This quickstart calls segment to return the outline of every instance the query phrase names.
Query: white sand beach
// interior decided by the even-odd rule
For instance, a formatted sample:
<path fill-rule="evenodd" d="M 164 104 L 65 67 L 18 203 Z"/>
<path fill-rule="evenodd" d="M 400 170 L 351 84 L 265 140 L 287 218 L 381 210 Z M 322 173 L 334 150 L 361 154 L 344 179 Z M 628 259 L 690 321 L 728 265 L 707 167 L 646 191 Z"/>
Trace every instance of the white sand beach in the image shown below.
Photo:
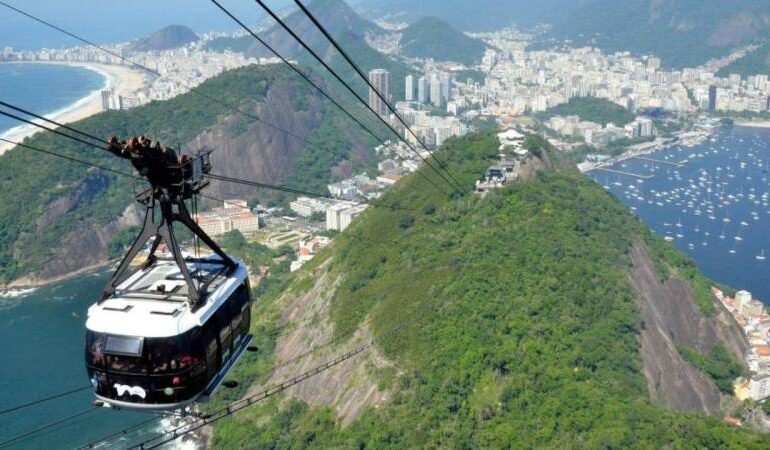
<path fill-rule="evenodd" d="M 742 121 L 736 120 L 734 123 L 735 126 L 745 127 L 762 128 L 770 128 L 770 121 L 764 120 L 766 121 Z"/>
<path fill-rule="evenodd" d="M 46 64 L 56 64 L 81 67 L 98 72 L 105 77 L 105 84 L 101 89 L 93 91 L 86 97 L 62 109 L 46 115 L 50 119 L 64 124 L 78 121 L 103 111 L 102 110 L 101 90 L 114 89 L 117 94 L 128 97 L 132 97 L 139 91 L 147 86 L 148 78 L 144 72 L 124 66 L 89 63 L 59 62 L 40 62 Z M 16 142 L 20 142 L 40 131 L 38 127 L 24 124 L 4 132 L 0 137 Z M 14 146 L 5 142 L 0 142 L 0 156 Z M 35 120 L 39 123 L 45 122 Z"/>

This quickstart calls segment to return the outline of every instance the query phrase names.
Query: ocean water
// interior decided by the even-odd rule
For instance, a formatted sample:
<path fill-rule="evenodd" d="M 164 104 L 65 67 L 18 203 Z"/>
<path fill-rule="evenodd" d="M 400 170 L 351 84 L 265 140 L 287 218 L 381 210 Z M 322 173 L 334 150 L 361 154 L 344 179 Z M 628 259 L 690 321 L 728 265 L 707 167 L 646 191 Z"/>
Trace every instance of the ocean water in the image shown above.
<path fill-rule="evenodd" d="M 98 296 L 108 276 L 107 272 L 99 272 L 35 290 L 0 294 L 0 353 L 4 361 L 0 365 L 0 410 L 88 385 L 89 383 L 84 367 L 84 326 L 87 308 Z M 8 444 L 9 449 L 65 449 L 76 448 L 148 419 L 148 415 L 94 408 L 92 412 Z M 7 441 L 22 434 L 89 408 L 93 399 L 90 391 L 86 390 L 38 405 L 0 416 L 0 448 L 6 448 Z M 99 448 L 120 448 L 141 439 L 146 439 L 159 429 L 160 424 L 152 424 L 128 437 Z"/>
<path fill-rule="evenodd" d="M 88 69 L 54 64 L 0 64 L 0 99 L 6 102 L 23 108 L 39 114 L 50 114 L 67 108 L 105 85 L 105 77 L 99 73 Z M 0 115 L 0 135 L 19 125 L 18 121 Z"/>
<path fill-rule="evenodd" d="M 655 177 L 640 182 L 631 177 L 598 172 L 589 174 L 599 183 L 604 185 L 658 233 L 673 238 L 672 244 L 693 257 L 707 276 L 735 287 L 748 289 L 765 302 L 770 301 L 770 286 L 765 281 L 770 273 L 770 258 L 761 262 L 756 256 L 770 251 L 770 176 L 767 172 L 770 161 L 770 130 L 735 128 L 720 130 L 713 140 L 693 148 L 673 148 L 660 151 L 648 157 L 672 163 L 687 162 L 682 166 L 634 160 L 618 165 L 616 169 Z M 83 361 L 84 322 L 87 308 L 98 296 L 108 276 L 106 270 L 31 291 L 0 295 L 0 353 L 4 359 L 0 367 L 0 410 L 88 384 Z M 13 443 L 12 448 L 31 449 L 64 449 L 75 448 L 148 419 L 146 414 L 110 411 L 100 409 Z M 88 408 L 92 399 L 90 392 L 85 391 L 0 417 L 0 449 L 8 439 Z M 127 437 L 99 448 L 124 448 L 157 432 L 163 424 L 155 423 Z"/>
<path fill-rule="evenodd" d="M 611 167 L 616 170 L 653 177 L 646 180 L 598 171 L 591 172 L 590 176 L 616 196 L 659 235 L 668 237 L 676 247 L 693 258 L 707 277 L 735 288 L 749 290 L 755 297 L 770 305 L 770 285 L 767 281 L 770 276 L 770 129 L 735 127 L 720 129 L 710 140 L 692 148 L 674 147 L 659 151 L 645 157 L 669 163 L 658 163 L 642 160 L 629 160 Z M 683 163 L 680 167 L 670 163 Z"/>

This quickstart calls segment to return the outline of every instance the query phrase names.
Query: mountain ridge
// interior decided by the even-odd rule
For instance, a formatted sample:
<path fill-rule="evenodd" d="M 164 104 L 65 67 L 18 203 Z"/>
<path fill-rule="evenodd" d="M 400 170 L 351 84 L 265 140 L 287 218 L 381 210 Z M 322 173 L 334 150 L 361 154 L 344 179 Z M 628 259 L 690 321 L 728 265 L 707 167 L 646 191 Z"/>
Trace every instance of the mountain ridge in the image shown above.
<path fill-rule="evenodd" d="M 689 294 L 676 299 L 689 304 L 675 320 L 686 320 L 689 314 L 711 324 L 716 316 L 713 296 L 701 289 L 706 281 L 690 261 L 653 234 L 608 193 L 576 171 L 549 145 L 533 136 L 528 145 L 534 153 L 523 165 L 536 167 L 533 176 L 480 198 L 467 193 L 447 200 L 414 175 L 402 180 L 379 201 L 394 208 L 371 208 L 291 280 L 280 295 L 267 297 L 255 318 L 258 329 L 287 329 L 254 361 L 243 365 L 239 373 L 258 377 L 254 391 L 285 374 L 300 372 L 375 336 L 375 352 L 288 390 L 286 396 L 214 426 L 213 447 L 406 448 L 556 447 L 560 448 L 716 446 L 766 448 L 769 438 L 733 428 L 703 414 L 684 414 L 666 409 L 712 412 L 719 395 L 712 381 L 677 354 L 656 347 L 651 353 L 653 360 L 685 372 L 682 396 L 669 404 L 649 390 L 645 371 L 656 367 L 642 360 L 640 334 L 663 324 L 645 322 L 640 293 L 632 284 L 631 266 L 642 262 L 652 276 L 646 281 L 656 286 L 661 279 L 692 287 Z M 499 143 L 493 131 L 448 140 L 440 155 L 462 184 L 470 185 L 497 157 Z M 715 342 L 732 345 L 730 337 L 703 340 L 696 331 L 682 340 L 702 352 Z M 646 256 L 632 255 L 637 247 L 646 248 Z M 278 377 L 264 367 L 280 366 Z M 314 327 L 292 327 L 311 320 Z M 674 381 L 662 380 L 667 389 Z"/>
<path fill-rule="evenodd" d="M 770 5 L 761 6 L 749 0 L 737 0 L 730 2 L 715 0 L 628 0 L 621 2 L 609 0 L 593 0 L 555 23 L 549 36 L 558 40 L 569 39 L 575 46 L 592 45 L 609 52 L 629 51 L 635 54 L 650 54 L 661 57 L 666 66 L 677 68 L 698 66 L 710 59 L 728 54 L 735 48 L 761 40 L 770 39 Z"/>
<path fill-rule="evenodd" d="M 188 27 L 180 25 L 170 25 L 150 35 L 132 42 L 129 46 L 129 51 L 139 52 L 158 51 L 170 50 L 186 46 L 187 45 L 199 41 L 199 38 L 195 32 Z"/>
<path fill-rule="evenodd" d="M 470 37 L 455 29 L 448 23 L 436 17 L 424 17 L 401 31 L 400 45 L 402 54 L 408 57 L 431 58 L 440 61 L 453 61 L 462 63 L 467 66 L 472 66 L 481 62 L 487 46 L 484 42 Z"/>
<path fill-rule="evenodd" d="M 275 66 L 250 66 L 231 71 L 202 83 L 197 90 L 279 125 L 308 142 L 299 140 L 191 92 L 163 102 L 155 102 L 127 111 L 108 111 L 71 124 L 76 128 L 97 136 L 117 135 L 123 138 L 136 135 L 145 135 L 171 146 L 180 145 L 183 152 L 191 153 L 203 148 L 215 149 L 211 159 L 218 173 L 275 184 L 284 183 L 300 189 L 323 189 L 332 178 L 332 167 L 350 158 L 355 168 L 363 168 L 356 161 L 371 161 L 372 141 L 357 128 L 343 126 L 347 120 L 286 68 Z M 133 207 L 133 190 L 129 181 L 114 174 L 16 148 L 0 156 L 0 178 L 7 187 L 0 210 L 0 282 L 9 283 L 22 277 L 21 284 L 34 284 L 43 280 L 55 279 L 84 267 L 106 263 L 108 246 L 123 227 L 138 224 L 138 210 Z M 66 155 L 88 154 L 88 161 L 125 172 L 127 168 L 106 152 L 99 152 L 47 132 L 40 132 L 24 143 L 44 149 L 53 148 Z M 221 198 L 236 196 L 254 198 L 255 192 L 247 187 L 213 182 L 209 194 Z M 330 132 L 344 128 L 345 133 Z"/>

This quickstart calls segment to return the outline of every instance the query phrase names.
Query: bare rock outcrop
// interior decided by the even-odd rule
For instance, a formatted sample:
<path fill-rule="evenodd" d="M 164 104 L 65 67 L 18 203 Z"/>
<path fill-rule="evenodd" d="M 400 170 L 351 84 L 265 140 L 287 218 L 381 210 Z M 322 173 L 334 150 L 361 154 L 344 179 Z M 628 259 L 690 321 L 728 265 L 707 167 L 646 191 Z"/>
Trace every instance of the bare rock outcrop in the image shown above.
<path fill-rule="evenodd" d="M 662 282 L 645 245 L 637 241 L 631 248 L 631 283 L 637 293 L 645 325 L 640 336 L 643 369 L 651 399 L 669 408 L 684 411 L 696 411 L 714 414 L 719 412 L 721 395 L 718 389 L 709 378 L 686 362 L 679 353 L 677 346 L 686 346 L 705 353 L 710 351 L 717 345 L 722 345 L 730 351 L 738 361 L 742 361 L 748 344 L 726 311 L 721 309 L 712 317 L 705 317 L 698 308 L 691 287 L 686 281 L 676 278 L 671 278 Z"/>
<path fill-rule="evenodd" d="M 312 288 L 303 293 L 288 291 L 279 301 L 283 312 L 280 320 L 282 324 L 300 324 L 294 331 L 279 338 L 275 351 L 276 356 L 275 369 L 266 385 L 275 384 L 318 366 L 332 358 L 372 339 L 371 331 L 365 326 L 352 336 L 335 341 L 333 324 L 330 318 L 330 306 L 338 281 L 331 278 L 327 271 L 328 261 L 312 275 L 315 282 Z M 301 400 L 311 405 L 331 407 L 336 413 L 340 422 L 344 426 L 356 420 L 367 407 L 378 407 L 389 399 L 389 393 L 380 389 L 370 373 L 371 367 L 384 368 L 392 365 L 374 347 L 287 390 L 287 395 Z M 258 392 L 265 386 L 253 386 L 249 394 Z"/>
<path fill-rule="evenodd" d="M 323 122 L 324 106 L 318 96 L 310 95 L 299 108 L 293 100 L 296 96 L 296 84 L 280 79 L 266 88 L 264 100 L 251 106 L 250 112 L 288 131 L 297 137 L 290 136 L 276 128 L 237 114 L 222 117 L 216 125 L 200 133 L 182 147 L 186 153 L 192 153 L 202 149 L 213 149 L 213 164 L 218 174 L 279 185 L 292 172 L 295 160 L 306 145 L 305 141 Z M 60 237 L 57 248 L 52 250 L 49 261 L 40 271 L 16 280 L 13 285 L 36 285 L 55 280 L 107 262 L 106 249 L 117 233 L 125 226 L 139 224 L 139 214 L 135 206 L 129 206 L 121 217 L 105 225 L 85 221 Z M 99 171 L 94 170 L 70 193 L 51 202 L 37 221 L 37 235 L 65 216 L 72 213 L 110 187 L 110 180 Z M 212 182 L 210 194 L 218 198 L 253 195 L 253 188 L 227 183 Z M 353 156 L 363 146 L 354 143 Z"/>

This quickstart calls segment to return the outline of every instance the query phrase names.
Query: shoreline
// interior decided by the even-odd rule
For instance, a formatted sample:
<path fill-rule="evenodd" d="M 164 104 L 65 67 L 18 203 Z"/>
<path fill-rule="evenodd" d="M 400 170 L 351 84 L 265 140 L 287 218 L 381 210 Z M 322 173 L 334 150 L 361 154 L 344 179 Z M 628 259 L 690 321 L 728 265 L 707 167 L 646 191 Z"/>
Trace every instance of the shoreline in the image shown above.
<path fill-rule="evenodd" d="M 760 128 L 770 128 L 770 120 L 761 120 L 757 121 L 745 120 L 735 120 L 733 125 L 737 127 Z"/>
<path fill-rule="evenodd" d="M 104 79 L 103 85 L 98 89 L 92 91 L 82 98 L 71 104 L 49 113 L 45 114 L 45 117 L 65 124 L 75 122 L 102 112 L 101 90 L 114 90 L 118 95 L 133 96 L 139 91 L 149 86 L 147 76 L 143 73 L 125 66 L 84 62 L 39 61 L 37 62 L 10 62 L 1 64 L 49 64 L 83 68 L 100 74 Z M 17 142 L 21 142 L 28 137 L 32 136 L 41 130 L 31 125 L 23 124 L 1 133 L 0 137 Z M 0 142 L 0 156 L 14 147 L 11 143 Z M 45 123 L 36 119 L 35 123 Z"/>
<path fill-rule="evenodd" d="M 75 271 L 58 276 L 40 280 L 31 279 L 27 277 L 22 277 L 6 285 L 0 285 L 0 293 L 21 290 L 34 289 L 69 280 L 73 278 L 95 272 L 110 266 L 113 261 L 104 262 L 84 267 Z"/>

